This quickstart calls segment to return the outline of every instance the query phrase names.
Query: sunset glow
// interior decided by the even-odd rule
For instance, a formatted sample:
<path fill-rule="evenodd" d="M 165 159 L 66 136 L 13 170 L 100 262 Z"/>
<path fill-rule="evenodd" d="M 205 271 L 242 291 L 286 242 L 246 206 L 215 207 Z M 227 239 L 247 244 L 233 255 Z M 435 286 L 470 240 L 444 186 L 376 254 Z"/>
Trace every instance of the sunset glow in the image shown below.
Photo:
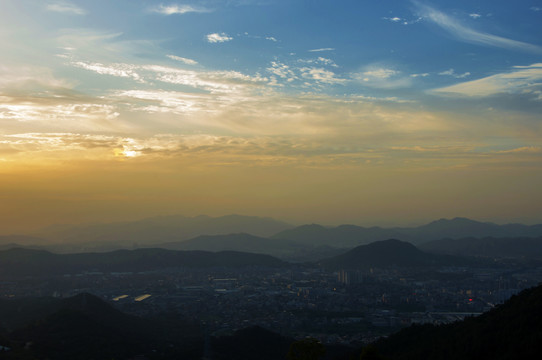
<path fill-rule="evenodd" d="M 18 232 L 58 223 L 106 222 L 169 214 L 217 216 L 234 213 L 273 217 L 294 223 L 315 222 L 327 224 L 398 225 L 417 224 L 443 217 L 461 216 L 496 222 L 542 223 L 542 12 L 530 2 L 455 1 L 387 1 L 383 2 L 279 1 L 72 1 L 2 0 L 0 10 L 0 233 Z"/>

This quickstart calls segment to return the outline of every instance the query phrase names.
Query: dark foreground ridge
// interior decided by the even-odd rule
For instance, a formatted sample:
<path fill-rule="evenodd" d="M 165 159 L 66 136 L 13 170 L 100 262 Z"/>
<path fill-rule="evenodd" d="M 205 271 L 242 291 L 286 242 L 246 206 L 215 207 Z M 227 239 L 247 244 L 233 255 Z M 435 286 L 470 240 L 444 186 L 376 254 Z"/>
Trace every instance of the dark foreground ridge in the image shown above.
<path fill-rule="evenodd" d="M 461 322 L 438 326 L 430 325 L 413 326 L 403 330 L 376 344 L 381 354 L 392 360 L 437 359 L 448 360 L 491 359 L 495 360 L 514 359 L 539 359 L 542 352 L 542 285 L 534 288 L 528 289 L 513 297 L 503 304 L 478 317 L 468 318 Z"/>
<path fill-rule="evenodd" d="M 115 309 L 100 299 L 88 293 L 83 293 L 74 297 L 61 300 L 56 299 L 28 299 L 24 301 L 0 301 L 0 313 L 6 317 L 10 325 L 20 326 L 12 331 L 3 327 L 0 336 L 0 345 L 11 349 L 0 355 L 2 359 L 121 359 L 130 359 L 136 356 L 143 356 L 147 359 L 177 359 L 181 358 L 196 359 L 202 356 L 203 337 L 197 324 L 193 324 L 175 316 L 156 318 L 142 318 L 125 314 Z M 15 313 L 27 312 L 30 316 L 26 315 L 25 325 L 13 314 L 6 314 L 10 310 Z"/>
<path fill-rule="evenodd" d="M 0 314 L 3 320 L 0 330 L 0 345 L 11 349 L 0 354 L 2 359 L 107 359 L 111 358 L 132 359 L 138 356 L 142 359 L 200 359 L 205 356 L 214 359 L 249 359 L 284 360 L 295 340 L 258 327 L 253 327 L 237 331 L 234 335 L 210 338 L 198 325 L 173 315 L 144 318 L 122 313 L 97 297 L 86 292 L 67 299 L 38 298 L 0 301 Z M 506 302 L 481 316 L 446 325 L 422 325 L 412 326 L 374 344 L 356 351 L 343 347 L 327 346 L 325 359 L 361 359 L 385 359 L 392 360 L 437 359 L 449 360 L 456 359 L 537 359 L 542 350 L 542 286 L 523 291 Z"/>

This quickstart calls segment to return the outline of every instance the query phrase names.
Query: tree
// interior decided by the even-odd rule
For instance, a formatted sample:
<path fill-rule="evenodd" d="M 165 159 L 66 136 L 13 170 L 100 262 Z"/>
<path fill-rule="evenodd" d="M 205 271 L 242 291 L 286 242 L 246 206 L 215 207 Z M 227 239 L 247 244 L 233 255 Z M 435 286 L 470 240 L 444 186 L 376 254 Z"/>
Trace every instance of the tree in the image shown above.
<path fill-rule="evenodd" d="M 287 356 L 286 356 L 288 360 L 317 360 L 321 357 L 325 355 L 326 350 L 323 344 L 318 340 L 314 338 L 307 338 L 302 340 L 296 341 L 292 343 L 288 352 Z"/>
<path fill-rule="evenodd" d="M 379 354 L 379 353 L 375 346 L 369 345 L 365 347 L 364 347 L 361 353 L 360 360 L 386 360 L 383 356 Z"/>

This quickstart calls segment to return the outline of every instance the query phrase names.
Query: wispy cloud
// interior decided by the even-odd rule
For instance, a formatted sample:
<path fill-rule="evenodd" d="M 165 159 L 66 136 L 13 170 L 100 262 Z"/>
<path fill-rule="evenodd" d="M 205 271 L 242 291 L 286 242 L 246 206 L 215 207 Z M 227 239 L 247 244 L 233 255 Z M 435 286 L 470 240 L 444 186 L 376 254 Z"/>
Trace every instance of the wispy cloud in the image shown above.
<path fill-rule="evenodd" d="M 392 22 L 401 22 L 402 20 L 401 18 L 397 17 L 385 17 L 382 19 L 388 20 Z"/>
<path fill-rule="evenodd" d="M 315 80 L 318 82 L 329 84 L 340 84 L 346 82 L 346 79 L 337 78 L 335 73 L 326 69 L 322 68 L 312 67 L 304 67 L 300 69 L 304 78 Z"/>
<path fill-rule="evenodd" d="M 474 19 L 477 19 L 483 16 L 481 15 L 476 13 L 472 13 L 468 15 L 470 16 L 470 17 Z"/>
<path fill-rule="evenodd" d="M 181 57 L 174 55 L 165 55 L 170 59 L 178 61 L 188 65 L 197 65 L 198 63 L 198 62 L 192 59 Z"/>
<path fill-rule="evenodd" d="M 538 146 L 526 146 L 522 147 L 505 150 L 496 151 L 496 153 L 501 154 L 507 154 L 522 153 L 535 154 L 542 153 L 542 148 Z"/>
<path fill-rule="evenodd" d="M 404 25 L 411 25 L 417 23 L 422 20 L 419 17 L 413 20 L 409 20 L 404 18 L 396 17 L 384 17 L 381 19 L 396 23 Z"/>
<path fill-rule="evenodd" d="M 471 73 L 470 72 L 466 72 L 462 74 L 460 74 L 456 73 L 454 69 L 452 67 L 451 69 L 444 71 L 438 73 L 438 75 L 447 76 L 451 76 L 457 78 L 465 78 L 471 75 Z"/>
<path fill-rule="evenodd" d="M 310 59 L 300 59 L 296 60 L 300 63 L 309 64 L 319 64 L 327 66 L 335 67 L 339 67 L 338 66 L 332 59 L 326 58 L 319 56 L 321 57 Z"/>
<path fill-rule="evenodd" d="M 329 51 L 333 51 L 336 49 L 334 48 L 319 48 L 317 49 L 312 49 L 307 51 L 312 52 L 320 52 Z"/>
<path fill-rule="evenodd" d="M 518 66 L 507 72 L 493 75 L 480 79 L 466 82 L 446 87 L 433 90 L 432 92 L 440 95 L 449 96 L 474 96 L 483 97 L 501 94 L 519 94 L 526 95 L 536 100 L 542 100 L 540 90 L 542 90 L 542 63 L 525 66 Z"/>
<path fill-rule="evenodd" d="M 151 11 L 157 13 L 165 15 L 183 14 L 190 13 L 205 13 L 213 11 L 206 8 L 200 7 L 196 7 L 189 5 L 178 5 L 174 4 L 170 5 L 161 5 L 151 9 Z"/>
<path fill-rule="evenodd" d="M 409 87 L 412 81 L 410 76 L 404 76 L 401 71 L 394 69 L 375 65 L 371 65 L 364 68 L 363 71 L 353 74 L 352 77 L 356 79 L 366 86 L 377 88 L 387 89 Z"/>
<path fill-rule="evenodd" d="M 49 11 L 63 13 L 77 15 L 85 15 L 86 11 L 82 8 L 70 3 L 66 2 L 53 2 L 55 3 L 50 3 L 45 7 Z"/>
<path fill-rule="evenodd" d="M 437 25 L 457 38 L 463 41 L 475 44 L 528 52 L 542 54 L 542 47 L 535 45 L 479 31 L 460 23 L 458 20 L 448 15 L 429 6 L 414 0 L 413 3 L 417 6 L 418 10 L 422 16 Z"/>
<path fill-rule="evenodd" d="M 247 87 L 261 86 L 267 83 L 268 79 L 260 76 L 250 76 L 234 71 L 196 71 L 157 65 L 138 65 L 122 63 L 105 64 L 101 63 L 93 63 L 78 61 L 70 64 L 73 66 L 95 72 L 102 75 L 108 75 L 117 77 L 130 78 L 141 83 L 145 83 L 159 81 L 165 83 L 190 86 L 196 89 L 201 89 L 213 92 L 223 92 L 228 93 L 234 91 L 241 91 Z"/>
<path fill-rule="evenodd" d="M 233 38 L 229 36 L 225 33 L 213 33 L 206 35 L 206 38 L 209 43 L 220 43 L 227 42 L 233 40 Z"/>
<path fill-rule="evenodd" d="M 291 82 L 292 81 L 298 78 L 293 70 L 287 65 L 283 63 L 276 61 L 271 61 L 271 66 L 266 69 L 266 70 L 279 77 L 283 79 L 286 79 Z"/>

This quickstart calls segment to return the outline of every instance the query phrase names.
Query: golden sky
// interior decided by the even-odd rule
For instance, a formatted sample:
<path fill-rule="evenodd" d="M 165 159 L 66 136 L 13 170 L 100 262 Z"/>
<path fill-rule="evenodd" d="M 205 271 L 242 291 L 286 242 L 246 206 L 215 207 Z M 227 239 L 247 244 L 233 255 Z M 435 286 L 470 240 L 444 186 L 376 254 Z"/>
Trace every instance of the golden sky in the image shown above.
<path fill-rule="evenodd" d="M 339 27 L 322 26 L 317 10 L 276 2 L 181 2 L 163 5 L 142 1 L 109 2 L 6 0 L 0 4 L 0 164 L 0 234 L 23 232 L 56 223 L 108 222 L 170 214 L 219 216 L 233 213 L 273 217 L 294 223 L 405 225 L 458 216 L 501 223 L 510 222 L 542 223 L 542 72 L 540 35 L 524 29 L 535 29 L 542 11 L 527 7 L 504 20 L 505 9 L 496 9 L 488 16 L 492 2 L 478 2 L 488 13 L 473 13 L 465 3 L 462 11 L 414 2 L 392 1 L 393 9 L 349 1 L 327 12 Z M 365 20 L 349 18 L 354 7 Z M 490 31 L 499 26 L 510 31 L 497 34 Z M 359 28 L 360 22 L 372 26 L 373 30 Z"/>

